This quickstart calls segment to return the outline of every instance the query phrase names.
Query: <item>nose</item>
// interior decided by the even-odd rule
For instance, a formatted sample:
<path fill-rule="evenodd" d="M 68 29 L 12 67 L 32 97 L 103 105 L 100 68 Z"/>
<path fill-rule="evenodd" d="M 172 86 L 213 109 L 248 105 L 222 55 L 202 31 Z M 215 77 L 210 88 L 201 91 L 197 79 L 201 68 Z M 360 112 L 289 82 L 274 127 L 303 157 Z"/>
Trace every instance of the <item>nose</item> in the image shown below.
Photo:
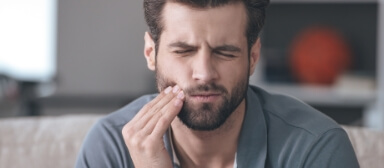
<path fill-rule="evenodd" d="M 209 83 L 218 79 L 219 75 L 217 71 L 217 64 L 214 59 L 211 55 L 211 52 L 208 50 L 204 51 L 200 51 L 194 58 L 195 59 L 193 62 L 193 73 L 192 78 L 199 83 Z"/>

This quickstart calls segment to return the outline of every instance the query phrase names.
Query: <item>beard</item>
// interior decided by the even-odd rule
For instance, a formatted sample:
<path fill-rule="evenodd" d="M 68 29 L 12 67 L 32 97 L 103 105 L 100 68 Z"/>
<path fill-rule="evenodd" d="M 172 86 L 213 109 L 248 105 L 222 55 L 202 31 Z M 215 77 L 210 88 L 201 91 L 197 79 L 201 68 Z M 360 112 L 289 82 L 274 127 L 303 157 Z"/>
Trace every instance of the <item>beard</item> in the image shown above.
<path fill-rule="evenodd" d="M 235 84 L 230 93 L 228 91 L 224 86 L 213 83 L 196 85 L 197 86 L 189 86 L 183 89 L 185 96 L 185 100 L 182 108 L 178 116 L 182 123 L 192 130 L 201 131 L 209 131 L 214 130 L 222 126 L 236 109 L 240 104 L 244 98 L 246 94 L 248 86 L 248 72 Z M 216 102 L 210 103 L 195 103 L 189 100 L 190 96 L 196 93 L 200 93 L 202 92 L 212 92 L 220 94 L 220 98 Z M 176 83 L 169 79 L 164 76 L 160 71 L 159 67 L 157 67 L 156 74 L 157 86 L 159 91 L 164 89 L 169 86 L 174 86 Z"/>

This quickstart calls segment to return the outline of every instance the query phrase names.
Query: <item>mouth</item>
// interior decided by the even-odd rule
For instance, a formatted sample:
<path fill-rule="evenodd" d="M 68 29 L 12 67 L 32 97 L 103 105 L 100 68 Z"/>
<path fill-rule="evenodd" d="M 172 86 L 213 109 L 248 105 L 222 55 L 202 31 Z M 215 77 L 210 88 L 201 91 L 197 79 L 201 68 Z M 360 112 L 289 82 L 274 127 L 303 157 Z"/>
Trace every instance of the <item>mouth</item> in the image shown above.
<path fill-rule="evenodd" d="M 222 95 L 219 93 L 195 93 L 190 95 L 189 96 L 190 100 L 197 102 L 202 102 L 206 103 L 213 102 L 217 101 L 220 97 Z"/>

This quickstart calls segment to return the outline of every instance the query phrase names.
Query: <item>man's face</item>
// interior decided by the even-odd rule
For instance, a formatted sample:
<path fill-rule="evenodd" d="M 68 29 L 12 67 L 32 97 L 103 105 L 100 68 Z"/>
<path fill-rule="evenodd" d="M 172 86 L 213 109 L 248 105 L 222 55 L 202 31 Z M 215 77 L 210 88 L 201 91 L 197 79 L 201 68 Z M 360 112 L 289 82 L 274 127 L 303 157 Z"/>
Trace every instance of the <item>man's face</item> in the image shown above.
<path fill-rule="evenodd" d="M 176 3 L 167 3 L 164 8 L 162 16 L 164 28 L 160 38 L 160 42 L 156 60 L 156 75 L 158 88 L 160 91 L 169 86 L 177 85 L 184 90 L 185 96 L 185 102 L 181 111 L 178 116 L 183 123 L 188 127 L 195 130 L 213 130 L 221 126 L 244 99 L 247 88 L 250 69 L 248 55 L 247 40 L 245 34 L 247 19 L 245 9 L 242 3 L 226 5 L 221 7 L 204 9 L 198 9 Z"/>

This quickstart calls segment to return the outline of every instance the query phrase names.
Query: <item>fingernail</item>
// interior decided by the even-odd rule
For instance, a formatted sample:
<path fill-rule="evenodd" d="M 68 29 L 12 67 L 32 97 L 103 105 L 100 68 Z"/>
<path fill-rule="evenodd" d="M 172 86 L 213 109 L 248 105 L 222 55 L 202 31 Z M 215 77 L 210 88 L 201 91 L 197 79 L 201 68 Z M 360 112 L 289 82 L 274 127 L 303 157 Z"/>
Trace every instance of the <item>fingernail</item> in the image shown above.
<path fill-rule="evenodd" d="M 173 89 L 171 88 L 173 87 L 169 86 L 163 91 L 167 94 Z"/>
<path fill-rule="evenodd" d="M 176 85 L 173 89 L 173 93 L 176 93 L 179 89 L 180 88 Z"/>
<path fill-rule="evenodd" d="M 183 91 L 180 91 L 177 96 L 178 99 L 183 99 L 184 98 L 184 94 Z"/>
<path fill-rule="evenodd" d="M 182 105 L 182 101 L 180 99 L 176 99 L 174 103 L 175 106 L 181 106 Z"/>

